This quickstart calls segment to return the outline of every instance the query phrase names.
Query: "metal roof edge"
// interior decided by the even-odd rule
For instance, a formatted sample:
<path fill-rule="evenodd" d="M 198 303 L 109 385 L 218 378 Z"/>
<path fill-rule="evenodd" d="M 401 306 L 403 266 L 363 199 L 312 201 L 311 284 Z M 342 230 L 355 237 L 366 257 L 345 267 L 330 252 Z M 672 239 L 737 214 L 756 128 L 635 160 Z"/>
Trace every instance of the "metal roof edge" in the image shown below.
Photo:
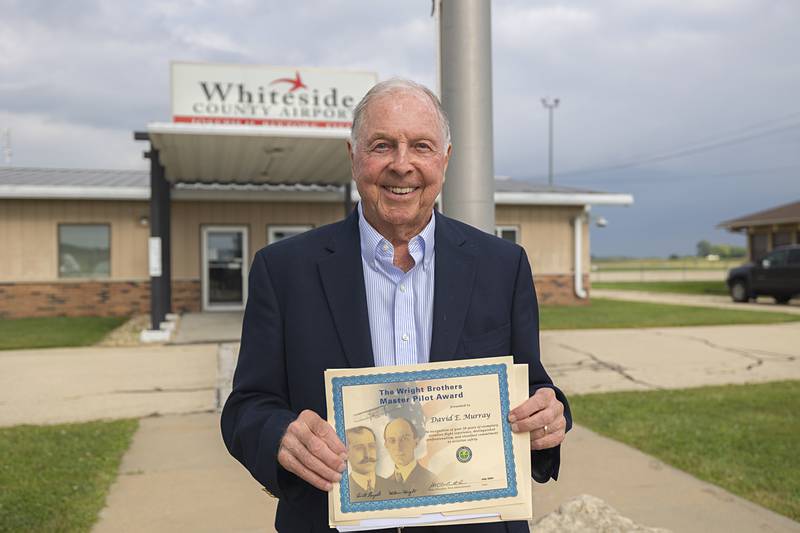
<path fill-rule="evenodd" d="M 0 199 L 95 199 L 118 200 L 150 200 L 150 187 L 72 186 L 44 186 L 22 185 L 0 185 Z"/>
<path fill-rule="evenodd" d="M 618 193 L 564 193 L 536 192 L 495 192 L 494 197 L 496 204 L 505 205 L 566 205 L 573 206 L 596 205 L 619 205 L 628 206 L 634 203 L 633 195 Z"/>
<path fill-rule="evenodd" d="M 767 226 L 790 224 L 796 224 L 800 223 L 800 218 L 796 217 L 792 218 L 787 218 L 766 219 L 749 219 L 751 220 L 740 219 L 722 222 L 716 225 L 716 228 L 728 229 L 733 231 L 750 227 Z"/>
<path fill-rule="evenodd" d="M 773 213 L 796 205 L 800 205 L 800 201 L 795 201 L 776 206 L 771 208 L 765 209 L 738 217 L 725 220 L 718 223 L 717 227 L 724 227 L 745 225 L 764 224 L 771 224 L 778 220 L 782 223 L 791 223 L 797 221 L 797 217 L 787 219 L 785 217 L 777 219 L 763 218 L 758 218 L 766 214 Z"/>
<path fill-rule="evenodd" d="M 221 201 L 264 202 L 323 202 L 327 203 L 336 202 L 343 202 L 344 196 L 342 192 L 334 191 L 293 191 L 289 190 L 279 191 L 269 191 L 265 190 L 255 191 L 231 190 L 207 190 L 173 189 L 171 196 L 174 201 L 207 200 Z"/>
<path fill-rule="evenodd" d="M 0 198 L 11 199 L 99 199 L 114 200 L 150 200 L 150 187 L 44 186 L 18 185 L 0 185 Z M 597 205 L 630 205 L 635 202 L 631 194 L 581 193 L 494 192 L 494 203 L 501 205 L 561 205 L 574 206 Z M 266 199 L 297 201 L 335 201 L 341 195 L 334 191 L 224 191 L 175 189 L 172 196 L 177 200 L 208 198 L 217 198 L 221 200 L 257 199 L 261 200 Z M 359 196 L 355 186 L 352 190 L 352 199 L 358 202 Z"/>

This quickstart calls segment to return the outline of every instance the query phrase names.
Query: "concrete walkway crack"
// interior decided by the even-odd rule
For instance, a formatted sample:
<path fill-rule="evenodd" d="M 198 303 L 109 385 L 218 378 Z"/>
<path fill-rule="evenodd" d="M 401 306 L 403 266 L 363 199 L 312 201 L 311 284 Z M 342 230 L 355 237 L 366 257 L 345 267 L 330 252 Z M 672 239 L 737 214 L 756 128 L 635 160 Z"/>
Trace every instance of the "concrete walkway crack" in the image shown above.
<path fill-rule="evenodd" d="M 181 388 L 177 387 L 173 388 L 157 387 L 149 389 L 127 389 L 111 391 L 111 393 L 117 394 L 140 393 L 151 393 L 174 392 L 199 392 L 203 391 L 216 390 L 216 386 L 207 386 L 203 387 L 191 387 Z"/>
<path fill-rule="evenodd" d="M 204 387 L 188 387 L 184 388 L 176 387 L 171 388 L 167 387 L 156 387 L 148 389 L 125 389 L 99 392 L 92 394 L 85 394 L 65 397 L 66 400 L 74 400 L 91 396 L 103 396 L 109 394 L 146 394 L 169 393 L 185 393 L 209 391 L 216 391 L 216 387 L 212 386 L 206 386 Z"/>
<path fill-rule="evenodd" d="M 686 339 L 703 344 L 713 349 L 735 354 L 753 362 L 744 368 L 748 371 L 764 365 L 765 362 L 792 362 L 798 359 L 796 355 L 780 353 L 757 349 L 748 349 L 726 346 L 707 339 L 690 335 L 673 334 L 661 331 L 655 331 L 654 333 L 661 336 Z"/>
<path fill-rule="evenodd" d="M 628 373 L 625 368 L 621 365 L 606 362 L 596 355 L 590 352 L 562 343 L 556 343 L 556 345 L 566 350 L 583 355 L 594 363 L 594 368 L 589 367 L 596 370 L 600 368 L 614 372 L 629 381 L 651 389 L 660 390 L 661 387 L 644 381 L 637 378 Z M 570 367 L 577 369 L 582 366 L 586 360 L 581 360 L 576 363 L 572 363 L 568 365 L 551 364 L 547 366 L 551 369 L 566 370 Z"/>

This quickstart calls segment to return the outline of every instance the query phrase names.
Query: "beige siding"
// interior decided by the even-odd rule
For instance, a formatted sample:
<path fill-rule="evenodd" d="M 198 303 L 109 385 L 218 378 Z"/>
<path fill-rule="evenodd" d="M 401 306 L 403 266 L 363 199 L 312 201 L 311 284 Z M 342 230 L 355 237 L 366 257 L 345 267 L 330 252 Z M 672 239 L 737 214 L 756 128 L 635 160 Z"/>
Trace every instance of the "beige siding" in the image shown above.
<path fill-rule="evenodd" d="M 149 203 L 144 201 L 35 200 L 0 200 L 0 282 L 58 281 L 57 229 L 58 223 L 103 223 L 111 226 L 111 280 L 148 280 L 147 257 L 148 227 L 139 224 L 140 217 L 149 215 Z M 174 279 L 200 279 L 201 226 L 206 225 L 246 225 L 249 232 L 249 262 L 258 249 L 267 244 L 267 225 L 307 225 L 318 226 L 341 219 L 342 213 L 341 203 L 173 201 L 172 206 L 172 270 Z M 527 249 L 535 274 L 571 274 L 573 267 L 573 235 L 571 221 L 581 208 L 537 206 L 497 206 L 497 225 L 519 226 L 520 243 Z M 589 271 L 588 226 L 584 224 L 584 273 Z"/>
<path fill-rule="evenodd" d="M 342 219 L 343 209 L 341 203 L 332 203 L 286 202 L 282 203 L 268 202 L 219 202 L 179 201 L 172 204 L 172 273 L 174 279 L 200 279 L 201 250 L 201 226 L 206 225 L 243 225 L 248 227 L 249 239 L 249 263 L 257 251 L 267 244 L 267 225 L 304 225 L 309 224 L 315 227 Z"/>
<path fill-rule="evenodd" d="M 149 213 L 149 203 L 142 201 L 34 200 L 0 200 L 0 248 L 3 252 L 3 259 L 0 263 L 0 282 L 17 281 L 58 281 L 58 223 L 88 223 L 109 224 L 111 228 L 110 241 L 110 251 L 111 279 L 145 279 L 147 275 L 147 239 L 150 229 L 139 224 L 139 218 Z"/>
<path fill-rule="evenodd" d="M 59 223 L 88 223 L 109 224 L 111 228 L 111 280 L 148 279 L 147 250 L 148 227 L 139 224 L 140 217 L 149 215 L 149 202 L 124 201 L 0 200 L 0 249 L 5 252 L 0 263 L 0 281 L 58 281 L 58 254 L 57 229 Z M 200 246 L 202 225 L 247 225 L 249 230 L 249 260 L 267 241 L 267 225 L 306 225 L 317 226 L 338 220 L 342 214 L 342 207 L 340 203 L 190 202 L 177 201 L 172 203 L 172 269 L 174 279 L 200 279 Z"/>
<path fill-rule="evenodd" d="M 515 225 L 519 227 L 519 243 L 525 248 L 535 274 L 557 274 L 572 273 L 574 269 L 574 238 L 572 224 L 574 217 L 582 212 L 582 207 L 541 206 L 513 206 L 497 205 L 496 210 L 497 225 Z M 589 223 L 583 222 L 583 273 L 588 273 L 590 268 Z"/>

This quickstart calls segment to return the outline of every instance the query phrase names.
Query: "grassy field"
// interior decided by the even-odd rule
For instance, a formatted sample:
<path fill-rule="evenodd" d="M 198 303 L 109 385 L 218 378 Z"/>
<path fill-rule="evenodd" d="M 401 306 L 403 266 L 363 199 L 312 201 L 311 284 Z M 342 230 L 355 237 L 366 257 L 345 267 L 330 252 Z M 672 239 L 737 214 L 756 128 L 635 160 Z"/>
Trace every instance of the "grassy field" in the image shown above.
<path fill-rule="evenodd" d="M 576 306 L 540 306 L 540 326 L 541 330 L 567 329 L 658 327 L 741 324 L 761 324 L 800 321 L 800 316 L 786 313 L 768 313 L 755 311 L 733 310 L 688 306 L 623 301 L 597 298 L 592 298 L 588 305 Z"/>
<path fill-rule="evenodd" d="M 50 426 L 18 426 L 0 429 L 0 532 L 89 532 L 104 504 L 107 492 L 116 475 L 122 455 L 129 446 L 138 423 L 135 419 L 107 422 L 95 422 Z"/>
<path fill-rule="evenodd" d="M 84 346 L 95 344 L 111 331 L 126 321 L 127 317 L 50 317 L 46 318 L 0 319 L 0 350 L 57 347 Z"/>
<path fill-rule="evenodd" d="M 796 444 L 800 431 L 800 380 L 766 384 L 711 387 L 683 390 L 598 394 L 569 397 L 575 420 L 597 432 L 635 447 L 697 477 L 796 520 L 800 520 L 800 457 Z"/>
<path fill-rule="evenodd" d="M 725 296 L 729 295 L 729 291 L 724 281 L 669 281 L 657 282 L 592 282 L 592 288 L 601 289 L 629 290 L 655 292 L 674 293 L 698 295 L 717 295 Z"/>
<path fill-rule="evenodd" d="M 596 258 L 592 260 L 592 267 L 593 271 L 605 272 L 618 271 L 663 270 L 727 270 L 746 262 L 745 258 L 734 259 L 730 260 L 709 261 L 704 258 L 686 257 L 687 258 L 673 259 L 652 258 L 621 260 L 604 260 Z"/>

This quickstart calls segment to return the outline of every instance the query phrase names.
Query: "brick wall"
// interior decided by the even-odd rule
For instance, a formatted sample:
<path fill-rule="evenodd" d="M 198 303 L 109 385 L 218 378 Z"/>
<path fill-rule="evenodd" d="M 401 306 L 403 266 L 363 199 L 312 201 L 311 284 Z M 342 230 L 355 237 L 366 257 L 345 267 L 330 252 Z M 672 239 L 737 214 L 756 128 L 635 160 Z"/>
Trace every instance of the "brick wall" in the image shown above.
<path fill-rule="evenodd" d="M 49 316 L 123 316 L 150 312 L 149 281 L 77 281 L 73 282 L 37 283 L 0 283 L 0 318 L 44 317 Z M 583 305 L 588 303 L 588 299 L 581 300 L 576 297 L 573 290 L 573 279 L 571 275 L 535 275 L 535 285 L 539 303 L 545 305 Z M 177 280 L 172 282 L 172 310 L 179 313 L 201 311 L 201 288 L 199 280 Z M 589 289 L 589 276 L 584 274 L 584 288 Z"/>
<path fill-rule="evenodd" d="M 0 318 L 44 317 L 49 316 L 123 316 L 150 312 L 150 304 L 149 281 L 75 281 L 77 282 L 31 283 L 0 283 Z M 199 311 L 201 306 L 200 280 L 179 280 L 172 283 L 172 303 L 174 312 Z"/>
<path fill-rule="evenodd" d="M 585 305 L 589 303 L 589 298 L 583 299 L 579 299 L 574 292 L 574 280 L 572 274 L 551 274 L 549 275 L 534 275 L 534 282 L 538 300 L 540 305 Z M 588 294 L 590 287 L 590 278 L 588 274 L 584 274 L 583 279 L 583 285 Z"/>
<path fill-rule="evenodd" d="M 172 310 L 177 313 L 192 312 L 200 312 L 202 305 L 201 285 L 200 280 L 173 280 L 172 285 Z"/>

